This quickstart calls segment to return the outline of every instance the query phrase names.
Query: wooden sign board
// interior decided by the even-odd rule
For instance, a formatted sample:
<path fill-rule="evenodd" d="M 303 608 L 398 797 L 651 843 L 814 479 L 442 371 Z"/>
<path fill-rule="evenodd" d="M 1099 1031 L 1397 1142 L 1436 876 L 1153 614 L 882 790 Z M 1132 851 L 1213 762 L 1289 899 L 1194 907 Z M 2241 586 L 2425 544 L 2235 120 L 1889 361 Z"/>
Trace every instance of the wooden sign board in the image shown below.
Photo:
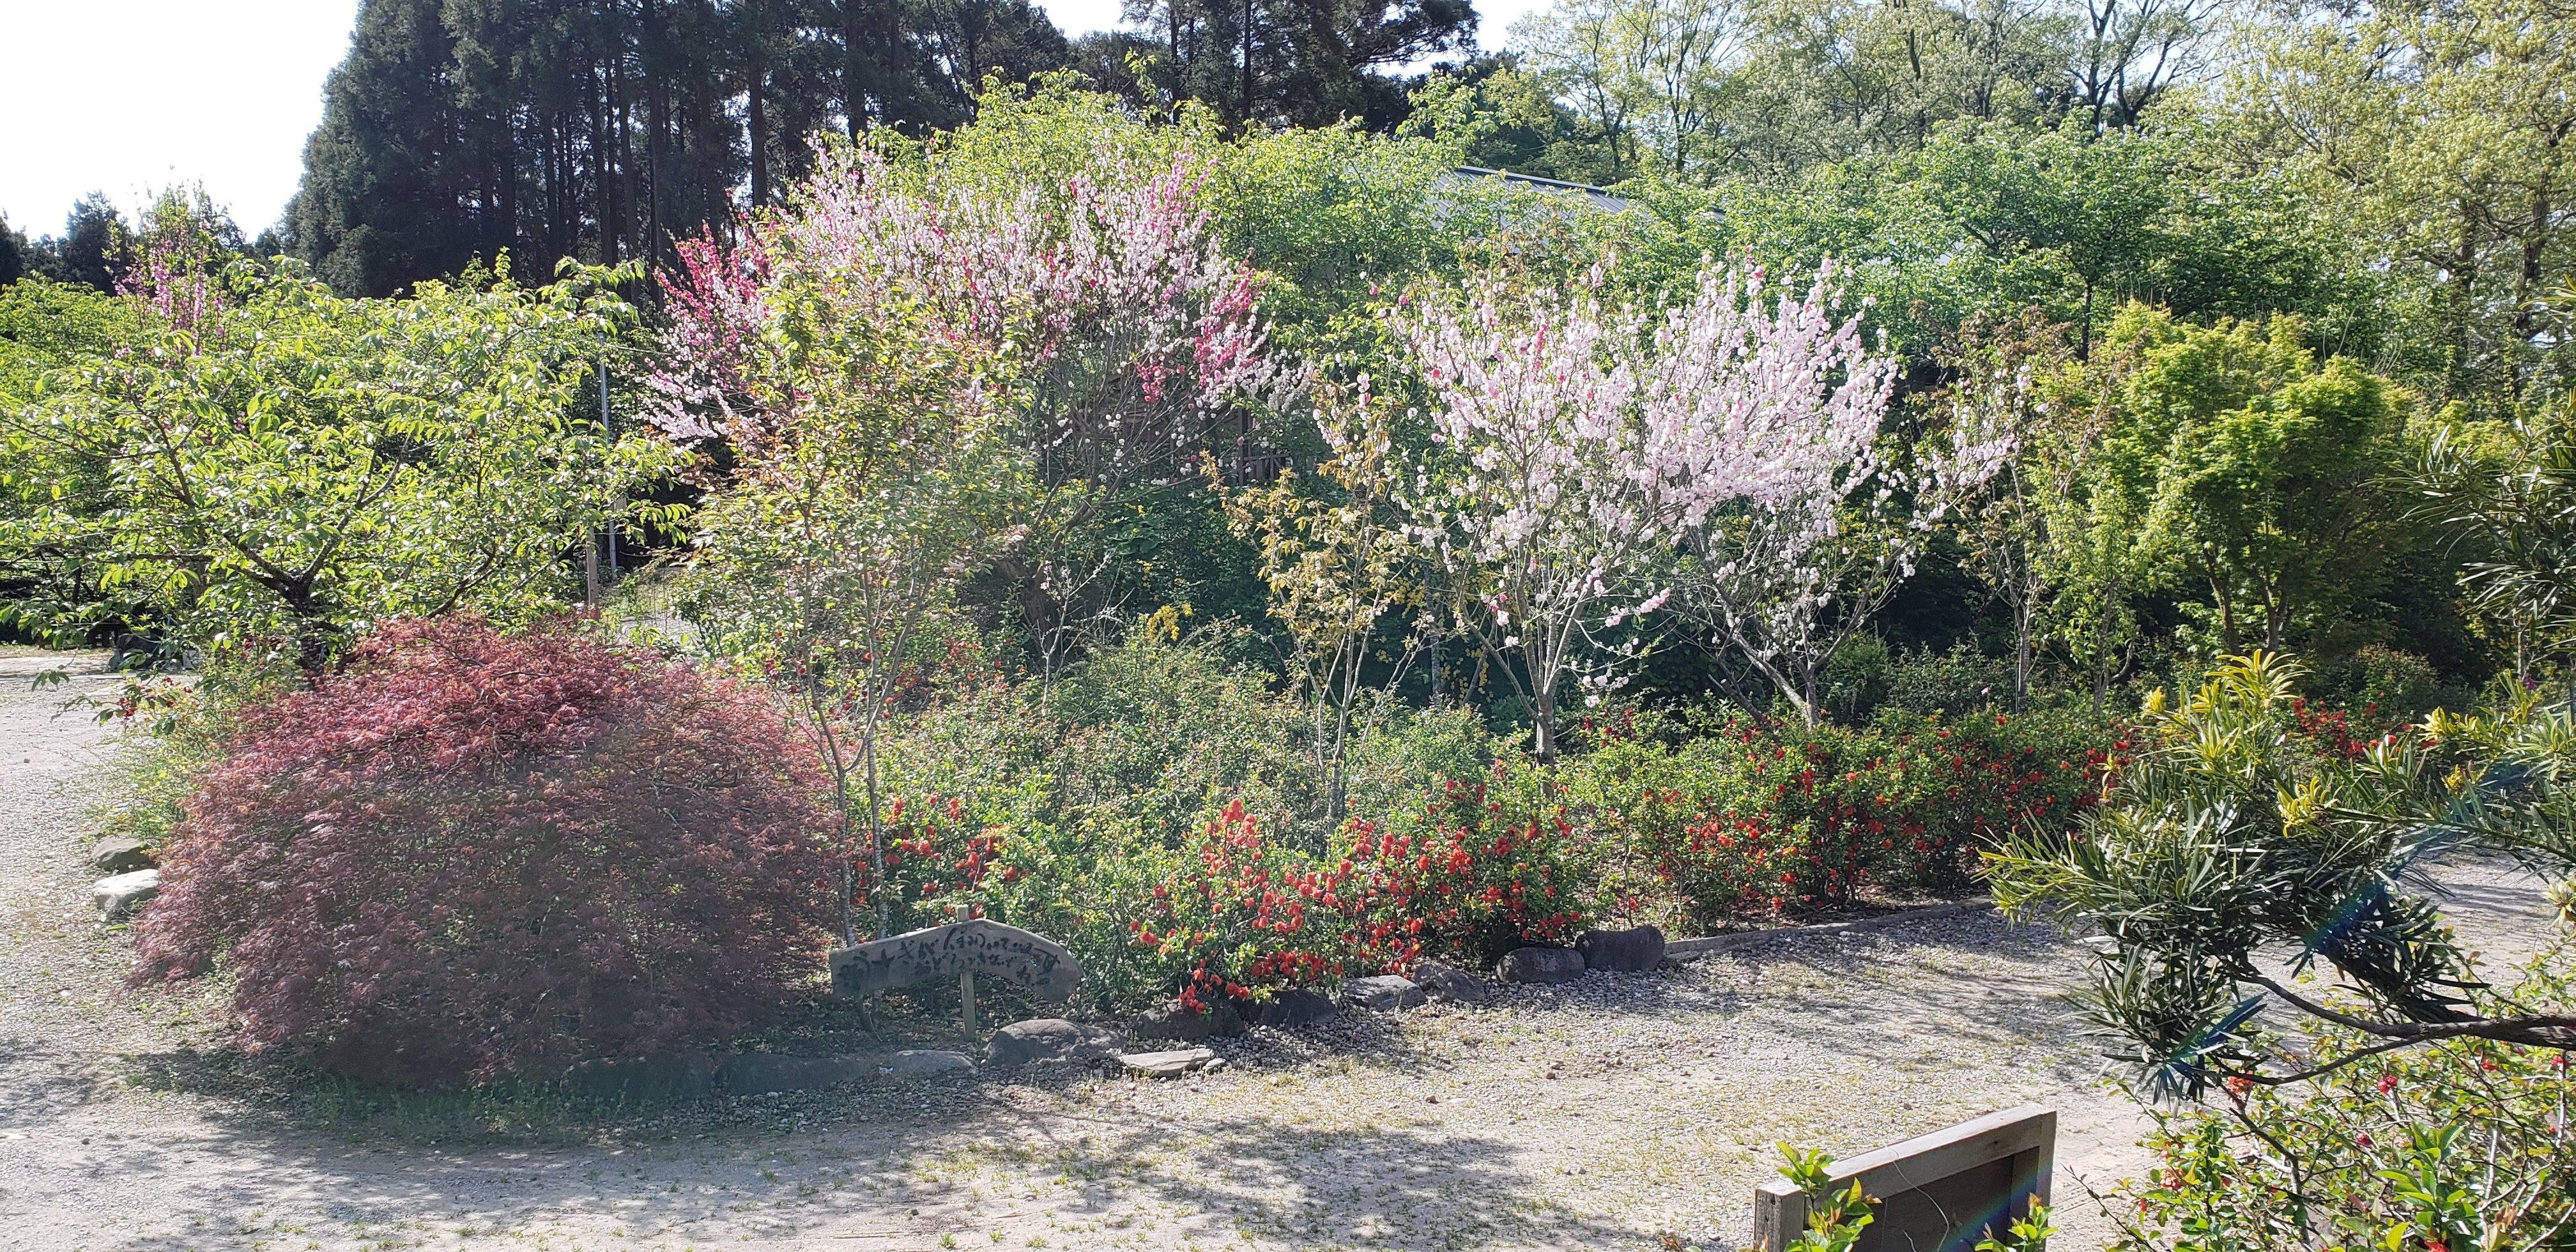
<path fill-rule="evenodd" d="M 1083 971 L 1069 949 L 1039 935 L 987 919 L 976 919 L 932 927 L 833 951 L 828 960 L 835 995 L 860 997 L 964 974 L 995 974 L 1028 988 L 1042 999 L 1059 1001 L 1071 998 Z"/>
<path fill-rule="evenodd" d="M 1989 1234 L 2001 1236 L 2015 1218 L 2027 1216 L 2030 1201 L 2048 1202 L 2056 1127 L 2056 1113 L 2039 1105 L 2028 1105 L 1992 1114 L 1833 1164 L 1829 1174 L 1838 1188 L 1858 1179 L 1866 1195 L 1877 1202 L 1875 1222 L 1863 1232 L 1854 1252 L 1967 1252 Z M 1784 1178 L 1758 1188 L 1754 1216 L 1757 1252 L 1784 1252 L 1808 1221 L 1807 1197 Z"/>

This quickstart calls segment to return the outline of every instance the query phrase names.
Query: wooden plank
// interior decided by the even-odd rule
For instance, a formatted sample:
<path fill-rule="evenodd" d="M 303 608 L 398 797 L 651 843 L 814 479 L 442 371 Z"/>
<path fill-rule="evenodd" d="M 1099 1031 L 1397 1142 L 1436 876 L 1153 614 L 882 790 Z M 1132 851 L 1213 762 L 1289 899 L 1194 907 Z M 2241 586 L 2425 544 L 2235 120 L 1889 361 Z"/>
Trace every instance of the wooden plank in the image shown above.
<path fill-rule="evenodd" d="M 1857 1252 L 1936 1252 L 1936 1247 L 1970 1247 L 1979 1233 L 2024 1214 L 2029 1199 L 2048 1202 L 2057 1115 L 2041 1105 L 2026 1105 L 1992 1114 L 1834 1163 L 1827 1174 L 1837 1188 L 1859 1180 L 1866 1195 L 1881 1202 L 1882 1221 L 1865 1233 Z M 1785 1177 L 1758 1186 L 1755 1203 L 1755 1247 L 1766 1252 L 1782 1252 L 1808 1222 L 1807 1198 Z M 1926 1226 L 1945 1219 L 1948 1229 L 1936 1234 Z"/>

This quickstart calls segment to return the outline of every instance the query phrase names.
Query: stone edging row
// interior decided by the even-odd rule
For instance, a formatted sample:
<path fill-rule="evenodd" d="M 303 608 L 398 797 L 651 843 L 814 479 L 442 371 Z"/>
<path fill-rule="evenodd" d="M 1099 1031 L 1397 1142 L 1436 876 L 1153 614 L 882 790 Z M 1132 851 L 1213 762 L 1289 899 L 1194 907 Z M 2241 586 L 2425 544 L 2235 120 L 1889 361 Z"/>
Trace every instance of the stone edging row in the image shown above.
<path fill-rule="evenodd" d="M 1989 910 L 1995 906 L 1988 900 L 1923 907 L 1849 921 L 1767 929 L 1667 941 L 1664 948 L 1666 957 L 1685 960 L 1780 939 L 1864 932 L 1915 921 Z"/>

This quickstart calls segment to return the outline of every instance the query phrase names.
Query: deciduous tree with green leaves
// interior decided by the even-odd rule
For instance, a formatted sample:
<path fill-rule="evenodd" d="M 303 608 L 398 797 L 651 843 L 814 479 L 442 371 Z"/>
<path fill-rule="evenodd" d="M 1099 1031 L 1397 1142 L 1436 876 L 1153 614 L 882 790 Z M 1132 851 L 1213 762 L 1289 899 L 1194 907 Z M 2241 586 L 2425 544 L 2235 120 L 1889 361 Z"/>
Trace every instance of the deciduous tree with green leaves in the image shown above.
<path fill-rule="evenodd" d="M 1345 392 L 1327 390 L 1319 404 L 1319 418 L 1333 453 L 1315 473 L 1329 499 L 1302 489 L 1292 468 L 1270 483 L 1241 487 L 1223 496 L 1229 522 L 1239 536 L 1260 546 L 1259 570 L 1270 595 L 1270 613 L 1288 631 L 1298 682 L 1311 710 L 1310 751 L 1326 792 L 1326 820 L 1337 826 L 1344 814 L 1345 769 L 1356 711 L 1365 694 L 1362 678 L 1380 622 L 1390 611 L 1426 600 L 1413 562 L 1418 553 L 1389 497 L 1392 449 L 1389 415 L 1364 374 Z M 1410 645 L 1389 682 L 1399 682 L 1413 656 Z M 1210 475 L 1224 489 L 1217 465 L 1209 463 Z"/>
<path fill-rule="evenodd" d="M 405 300 L 344 300 L 291 265 L 272 269 L 241 262 L 212 273 L 176 252 L 138 260 L 119 299 L 92 312 L 115 327 L 111 337 L 49 347 L 30 367 L 0 368 L 0 562 L 14 574 L 12 619 L 57 639 L 81 636 L 119 615 L 145 615 L 177 646 L 267 648 L 309 673 L 320 670 L 372 619 L 470 608 L 504 622 L 552 611 L 577 596 L 566 557 L 618 514 L 625 494 L 672 463 L 655 441 L 610 438 L 588 402 L 596 370 L 630 315 L 603 271 L 572 272 L 546 288 L 521 288 L 504 271 L 420 286 Z"/>
<path fill-rule="evenodd" d="M 2280 650 L 2296 628 L 2333 611 L 2368 589 L 2383 557 L 2393 503 L 2378 484 L 2396 462 L 2401 418 L 2392 385 L 2346 358 L 2319 359 L 2303 344 L 2304 324 L 2293 317 L 2274 318 L 2268 326 L 2225 320 L 2212 327 L 2192 326 L 2162 311 L 2133 305 L 2117 319 L 2110 338 L 2130 363 L 2111 381 L 2116 441 L 2152 486 L 2143 539 L 2164 549 L 2186 577 L 2207 589 L 2206 624 L 2219 651 L 2235 652 L 2250 644 Z"/>

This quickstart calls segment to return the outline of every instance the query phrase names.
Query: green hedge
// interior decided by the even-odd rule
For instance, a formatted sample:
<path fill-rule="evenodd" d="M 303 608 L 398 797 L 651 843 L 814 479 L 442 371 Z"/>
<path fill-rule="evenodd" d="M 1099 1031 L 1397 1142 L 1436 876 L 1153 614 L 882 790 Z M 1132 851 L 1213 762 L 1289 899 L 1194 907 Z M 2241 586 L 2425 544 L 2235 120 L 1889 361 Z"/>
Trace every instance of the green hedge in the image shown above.
<path fill-rule="evenodd" d="M 1243 675 L 1138 656 L 1106 658 L 1116 683 L 1076 675 L 1048 696 L 994 682 L 968 686 L 910 721 L 887 759 L 898 805 L 888 886 L 899 929 L 936 923 L 957 902 L 1065 941 L 1086 965 L 1089 996 L 1121 1008 L 1180 992 L 1195 1000 L 1407 967 L 1426 957 L 1482 966 L 1520 943 L 1567 943 L 1586 926 L 1654 921 L 1679 934 L 1849 906 L 1869 891 L 1952 892 L 1969 888 L 1976 854 L 2020 822 L 2066 823 L 2092 802 L 2113 738 L 2104 726 L 2064 713 L 1946 719 L 1890 709 L 1866 727 L 1629 717 L 1589 727 L 1586 750 L 1547 766 L 1507 752 L 1456 714 L 1393 712 L 1356 763 L 1353 818 L 1325 833 L 1299 807 L 1287 719 L 1268 718 Z M 1268 746 L 1229 742 L 1259 733 Z"/>

